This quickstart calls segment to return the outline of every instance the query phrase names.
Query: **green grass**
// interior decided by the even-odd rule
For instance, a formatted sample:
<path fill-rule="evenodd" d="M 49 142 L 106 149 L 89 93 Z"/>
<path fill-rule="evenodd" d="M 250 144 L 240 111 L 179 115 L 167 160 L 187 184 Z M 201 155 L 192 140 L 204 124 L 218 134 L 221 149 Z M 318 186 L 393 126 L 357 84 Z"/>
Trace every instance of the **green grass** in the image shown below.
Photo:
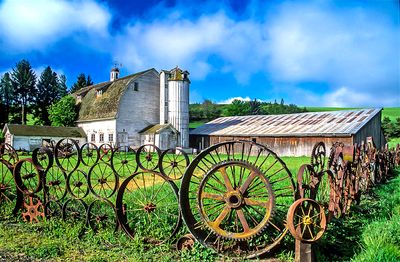
<path fill-rule="evenodd" d="M 205 121 L 194 121 L 189 123 L 189 128 L 196 128 L 208 122 L 209 121 L 203 120 Z"/>

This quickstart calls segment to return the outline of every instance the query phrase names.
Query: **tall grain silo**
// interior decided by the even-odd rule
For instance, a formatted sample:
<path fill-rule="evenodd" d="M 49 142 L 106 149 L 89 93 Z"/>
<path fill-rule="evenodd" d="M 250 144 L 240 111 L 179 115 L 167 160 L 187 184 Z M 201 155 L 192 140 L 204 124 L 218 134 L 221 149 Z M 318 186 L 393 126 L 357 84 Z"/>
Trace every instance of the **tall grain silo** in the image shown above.
<path fill-rule="evenodd" d="M 161 70 L 160 77 L 160 124 L 170 123 L 179 133 L 179 137 L 177 143 L 177 145 L 183 148 L 189 148 L 189 91 L 190 81 L 188 77 L 189 73 L 187 71 L 183 71 L 177 67 L 169 71 Z"/>

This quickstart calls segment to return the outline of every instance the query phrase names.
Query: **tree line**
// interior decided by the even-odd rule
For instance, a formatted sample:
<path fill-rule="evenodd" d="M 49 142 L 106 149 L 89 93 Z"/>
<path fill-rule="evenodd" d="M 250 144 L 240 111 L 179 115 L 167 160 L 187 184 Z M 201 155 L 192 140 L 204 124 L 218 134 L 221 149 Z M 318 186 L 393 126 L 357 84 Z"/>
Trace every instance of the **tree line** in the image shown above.
<path fill-rule="evenodd" d="M 71 97 L 67 95 L 82 88 L 94 84 L 89 74 L 87 77 L 82 73 L 78 75 L 77 80 L 69 89 L 66 85 L 67 79 L 65 75 L 55 73 L 49 65 L 41 73 L 38 78 L 28 60 L 21 60 L 10 72 L 6 72 L 1 78 L 0 83 L 0 128 L 6 123 L 26 124 L 28 115 L 32 116 L 36 125 L 73 125 L 70 120 L 66 122 L 58 119 L 61 117 L 54 114 L 58 111 L 57 103 L 63 99 L 62 103 L 65 107 L 67 101 L 69 106 L 60 111 L 66 115 L 71 113 L 67 111 L 73 111 L 72 114 L 75 114 L 74 119 L 76 118 L 76 108 L 71 106 Z"/>
<path fill-rule="evenodd" d="M 218 104 L 214 103 L 210 100 L 206 100 L 202 103 L 191 104 L 189 107 L 189 111 L 190 121 L 208 121 L 224 116 L 232 116 L 255 115 L 285 114 L 307 112 L 306 108 L 301 108 L 293 104 L 285 105 L 283 98 L 279 104 L 276 100 L 273 102 L 263 102 L 255 99 L 250 101 L 246 101 L 234 99 L 231 104 Z"/>
<path fill-rule="evenodd" d="M 384 134 L 387 139 L 395 138 L 399 138 L 400 136 L 400 118 L 396 118 L 396 120 L 395 121 L 391 121 L 389 117 L 384 117 L 382 121 L 382 127 Z"/>

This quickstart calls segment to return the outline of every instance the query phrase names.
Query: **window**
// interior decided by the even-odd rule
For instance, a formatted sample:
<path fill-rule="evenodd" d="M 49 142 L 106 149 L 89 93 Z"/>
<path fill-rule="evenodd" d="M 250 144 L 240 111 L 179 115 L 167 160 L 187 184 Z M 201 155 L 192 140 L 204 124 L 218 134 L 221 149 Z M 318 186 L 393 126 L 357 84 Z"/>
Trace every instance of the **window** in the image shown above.
<path fill-rule="evenodd" d="M 257 138 L 251 138 L 251 141 L 255 143 L 257 142 L 256 139 Z"/>
<path fill-rule="evenodd" d="M 104 134 L 101 133 L 99 136 L 99 142 L 104 142 Z"/>
<path fill-rule="evenodd" d="M 97 97 L 101 97 L 102 95 L 102 90 L 97 90 Z"/>
<path fill-rule="evenodd" d="M 113 134 L 109 134 L 108 136 L 108 140 L 109 142 L 113 142 Z"/>
<path fill-rule="evenodd" d="M 134 82 L 134 91 L 138 91 L 138 83 L 136 82 Z"/>
<path fill-rule="evenodd" d="M 95 142 L 95 134 L 93 134 L 95 133 L 91 134 L 91 142 Z"/>

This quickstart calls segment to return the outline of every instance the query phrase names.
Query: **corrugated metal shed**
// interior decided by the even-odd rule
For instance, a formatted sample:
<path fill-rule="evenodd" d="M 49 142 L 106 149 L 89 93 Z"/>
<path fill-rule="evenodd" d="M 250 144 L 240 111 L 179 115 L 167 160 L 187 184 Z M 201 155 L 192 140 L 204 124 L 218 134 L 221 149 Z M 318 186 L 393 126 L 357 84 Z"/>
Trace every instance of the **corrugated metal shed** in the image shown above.
<path fill-rule="evenodd" d="M 296 136 L 350 136 L 357 133 L 363 126 L 382 110 L 380 107 L 373 109 L 348 110 L 342 111 L 318 112 L 278 115 L 258 115 L 244 116 L 222 117 L 207 123 L 191 131 L 191 135 L 233 136 L 269 136 L 273 137 Z"/>

